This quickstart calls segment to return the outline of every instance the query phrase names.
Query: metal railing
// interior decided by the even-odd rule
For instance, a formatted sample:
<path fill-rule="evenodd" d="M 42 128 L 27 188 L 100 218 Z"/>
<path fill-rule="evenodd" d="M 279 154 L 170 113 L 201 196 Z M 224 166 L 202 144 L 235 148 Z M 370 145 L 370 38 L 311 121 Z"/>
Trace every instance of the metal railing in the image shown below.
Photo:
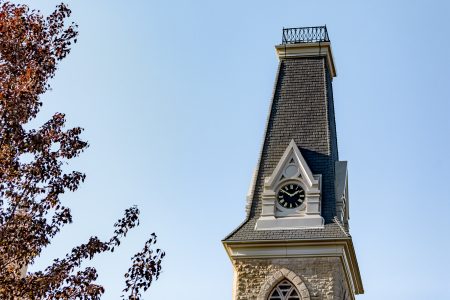
<path fill-rule="evenodd" d="M 308 43 L 321 42 L 329 42 L 329 38 L 326 26 L 319 26 L 315 27 L 311 27 L 289 28 L 283 28 L 282 44 Z"/>

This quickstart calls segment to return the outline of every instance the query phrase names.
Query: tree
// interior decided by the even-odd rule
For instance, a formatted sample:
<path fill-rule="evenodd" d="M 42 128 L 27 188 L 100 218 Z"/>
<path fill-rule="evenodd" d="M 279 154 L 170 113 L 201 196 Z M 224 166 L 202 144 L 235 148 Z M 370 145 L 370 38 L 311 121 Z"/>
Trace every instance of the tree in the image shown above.
<path fill-rule="evenodd" d="M 65 129 L 65 114 L 57 113 L 39 128 L 27 129 L 27 124 L 36 117 L 42 105 L 40 96 L 50 88 L 49 79 L 53 78 L 59 62 L 67 56 L 78 35 L 77 25 L 73 23 L 67 24 L 71 12 L 65 4 L 58 5 L 53 13 L 45 18 L 39 11 L 31 10 L 26 6 L 0 1 L 0 213 L 0 299 L 99 299 L 104 292 L 104 288 L 96 283 L 97 273 L 93 267 L 83 267 L 82 263 L 93 258 L 100 253 L 114 251 L 129 230 L 139 225 L 139 210 L 135 207 L 128 208 L 123 217 L 115 223 L 112 238 L 104 241 L 92 236 L 86 243 L 74 248 L 62 258 L 56 259 L 43 271 L 25 273 L 26 266 L 31 265 L 60 230 L 73 221 L 70 209 L 60 201 L 60 196 L 67 191 L 74 192 L 85 179 L 85 174 L 79 171 L 65 172 L 63 166 L 70 160 L 80 155 L 89 145 L 79 137 L 84 129 L 78 127 Z M 125 275 L 124 299 L 140 299 L 141 295 L 160 274 L 164 251 L 153 249 L 157 237 L 153 233 L 144 246 L 143 250 L 132 257 L 131 266 Z"/>

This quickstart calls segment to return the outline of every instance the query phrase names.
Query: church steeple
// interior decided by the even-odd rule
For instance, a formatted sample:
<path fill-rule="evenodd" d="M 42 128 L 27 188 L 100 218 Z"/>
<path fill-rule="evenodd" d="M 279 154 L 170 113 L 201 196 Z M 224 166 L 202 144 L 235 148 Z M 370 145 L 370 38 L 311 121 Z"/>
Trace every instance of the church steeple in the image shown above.
<path fill-rule="evenodd" d="M 278 270 L 284 269 L 301 279 L 309 294 L 320 295 L 313 299 L 355 299 L 353 295 L 364 292 L 351 239 L 348 230 L 348 202 L 346 162 L 339 162 L 332 88 L 332 81 L 336 74 L 328 33 L 326 27 L 284 28 L 282 44 L 275 47 L 280 62 L 260 157 L 248 198 L 247 215 L 246 221 L 222 241 L 234 265 L 236 273 L 235 299 L 257 299 L 251 295 L 258 294 L 259 299 L 268 300 L 271 292 L 282 289 L 267 281 Z M 320 296 L 324 288 L 307 280 L 312 275 L 333 281 L 327 284 L 333 288 L 333 298 Z M 321 266 L 333 270 L 333 274 L 322 274 Z M 249 278 L 256 272 L 260 272 L 259 278 Z M 253 288 L 245 287 L 244 282 L 251 282 Z M 284 276 L 280 280 L 290 282 L 288 277 Z M 308 299 L 306 293 L 298 299 Z"/>

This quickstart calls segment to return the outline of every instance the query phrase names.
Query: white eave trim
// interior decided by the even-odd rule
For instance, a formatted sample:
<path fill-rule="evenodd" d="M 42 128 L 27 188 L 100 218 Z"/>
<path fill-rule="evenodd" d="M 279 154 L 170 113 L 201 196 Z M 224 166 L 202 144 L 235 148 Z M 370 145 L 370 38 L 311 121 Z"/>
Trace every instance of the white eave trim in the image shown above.
<path fill-rule="evenodd" d="M 331 42 L 316 42 L 314 43 L 305 43 L 283 44 L 275 46 L 277 56 L 280 60 L 292 58 L 307 57 L 325 57 L 326 59 L 328 68 L 330 72 L 331 78 L 336 77 L 337 75 L 331 48 Z"/>

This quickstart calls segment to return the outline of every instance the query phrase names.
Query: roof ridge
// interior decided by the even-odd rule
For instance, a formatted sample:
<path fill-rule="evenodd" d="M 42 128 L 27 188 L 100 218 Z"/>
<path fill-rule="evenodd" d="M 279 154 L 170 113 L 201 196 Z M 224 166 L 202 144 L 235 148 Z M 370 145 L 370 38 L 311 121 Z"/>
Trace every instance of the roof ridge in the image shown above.
<path fill-rule="evenodd" d="M 337 224 L 344 234 L 348 237 L 350 237 L 350 234 L 348 230 L 346 230 L 344 226 L 337 217 L 336 215 L 333 219 L 333 222 Z"/>

